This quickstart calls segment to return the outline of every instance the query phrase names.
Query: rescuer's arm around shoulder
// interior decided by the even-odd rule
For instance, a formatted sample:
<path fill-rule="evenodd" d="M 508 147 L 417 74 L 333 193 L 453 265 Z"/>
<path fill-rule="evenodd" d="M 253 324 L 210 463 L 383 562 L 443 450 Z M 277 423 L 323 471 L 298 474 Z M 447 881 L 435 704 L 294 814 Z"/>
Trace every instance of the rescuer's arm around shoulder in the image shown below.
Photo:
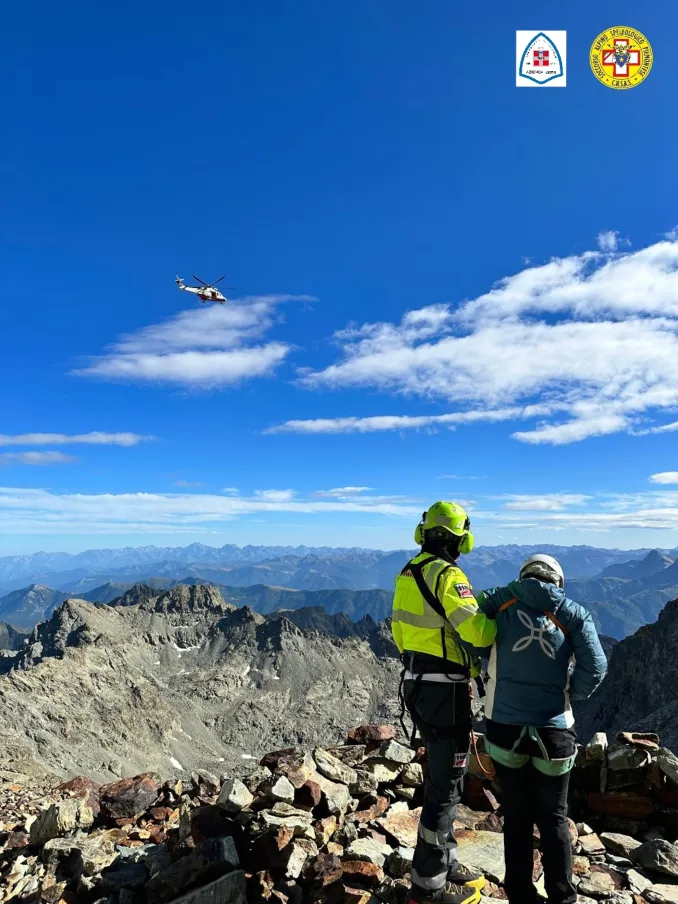
<path fill-rule="evenodd" d="M 471 589 L 469 582 L 462 570 L 455 566 L 444 574 L 444 583 L 441 589 L 440 597 L 450 624 L 464 641 L 478 648 L 489 647 L 495 642 L 497 628 L 495 621 L 490 618 L 480 609 Z"/>
<path fill-rule="evenodd" d="M 589 612 L 581 606 L 575 603 L 571 603 L 571 608 L 574 616 L 569 634 L 575 659 L 575 663 L 570 682 L 570 695 L 573 700 L 584 700 L 591 696 L 603 680 L 607 671 L 607 660 L 601 645 L 595 625 Z"/>

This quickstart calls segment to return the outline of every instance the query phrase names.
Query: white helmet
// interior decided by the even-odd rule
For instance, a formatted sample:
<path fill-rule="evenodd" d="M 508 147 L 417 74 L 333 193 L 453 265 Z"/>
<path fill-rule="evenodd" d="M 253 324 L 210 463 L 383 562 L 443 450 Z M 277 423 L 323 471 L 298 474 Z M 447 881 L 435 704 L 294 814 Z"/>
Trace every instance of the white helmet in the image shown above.
<path fill-rule="evenodd" d="M 520 568 L 519 577 L 521 579 L 529 577 L 534 577 L 545 582 L 555 584 L 562 589 L 564 588 L 565 579 L 563 570 L 560 564 L 554 557 L 544 554 L 536 554 L 527 558 Z"/>

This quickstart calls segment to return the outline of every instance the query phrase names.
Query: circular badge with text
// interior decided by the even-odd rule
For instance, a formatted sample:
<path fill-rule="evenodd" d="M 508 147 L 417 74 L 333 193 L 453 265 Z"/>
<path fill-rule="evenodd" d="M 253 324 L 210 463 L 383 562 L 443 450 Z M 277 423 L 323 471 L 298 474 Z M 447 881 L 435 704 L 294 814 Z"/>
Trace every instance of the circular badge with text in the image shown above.
<path fill-rule="evenodd" d="M 625 26 L 615 26 L 601 33 L 592 44 L 590 52 L 590 63 L 593 73 L 599 81 L 610 88 L 623 90 L 635 87 L 647 78 L 653 63 L 653 53 L 651 45 L 645 36 L 636 29 Z"/>

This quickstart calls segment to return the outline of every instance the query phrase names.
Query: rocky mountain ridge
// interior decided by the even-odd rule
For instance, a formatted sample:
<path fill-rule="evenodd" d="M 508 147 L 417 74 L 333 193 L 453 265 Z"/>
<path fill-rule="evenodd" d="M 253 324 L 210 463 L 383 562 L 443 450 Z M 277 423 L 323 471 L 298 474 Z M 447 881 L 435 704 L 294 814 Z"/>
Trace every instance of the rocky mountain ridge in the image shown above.
<path fill-rule="evenodd" d="M 578 705 L 576 712 L 578 728 L 583 737 L 597 730 L 616 732 L 626 726 L 657 732 L 664 738 L 667 745 L 678 749 L 678 699 L 675 692 L 678 687 L 678 599 L 667 603 L 656 622 L 643 626 L 632 635 L 614 645 L 610 657 L 607 676 L 596 693 L 587 701 Z"/>
<path fill-rule="evenodd" d="M 36 773 L 44 771 L 67 777 L 81 771 L 103 780 L 147 768 L 183 775 L 197 768 L 218 769 L 261 754 L 274 745 L 326 742 L 341 735 L 348 725 L 373 718 L 396 718 L 399 663 L 387 628 L 368 619 L 356 623 L 312 609 L 266 616 L 225 603 L 217 589 L 204 586 L 182 586 L 154 595 L 140 593 L 136 604 L 112 607 L 75 599 L 64 602 L 47 621 L 37 626 L 16 655 L 0 661 L 0 724 L 8 726 L 0 743 L 0 766 Z"/>
<path fill-rule="evenodd" d="M 391 615 L 392 592 L 384 590 L 336 590 L 302 591 L 264 585 L 256 585 L 245 587 L 232 587 L 216 584 L 224 599 L 237 606 L 248 606 L 260 614 L 267 615 L 277 611 L 311 608 L 323 608 L 329 615 L 342 614 L 355 621 L 368 617 L 380 622 Z M 31 629 L 36 623 L 49 617 L 57 606 L 68 598 L 68 594 L 33 585 L 22 591 L 15 591 L 0 600 L 0 619 L 24 629 Z M 90 602 L 123 606 L 138 603 L 140 593 L 153 597 L 174 586 L 206 584 L 202 581 L 189 578 L 179 582 L 154 580 L 151 584 L 123 584 L 110 582 L 74 598 L 84 599 Z"/>

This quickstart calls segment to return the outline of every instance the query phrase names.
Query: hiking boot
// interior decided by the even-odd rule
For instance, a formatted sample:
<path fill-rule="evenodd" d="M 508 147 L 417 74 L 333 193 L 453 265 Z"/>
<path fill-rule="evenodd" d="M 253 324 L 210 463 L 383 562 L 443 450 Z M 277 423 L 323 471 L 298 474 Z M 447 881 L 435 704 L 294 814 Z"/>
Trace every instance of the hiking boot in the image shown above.
<path fill-rule="evenodd" d="M 448 869 L 447 880 L 452 883 L 481 891 L 485 886 L 486 880 L 483 874 L 478 870 L 464 865 L 458 862 L 456 862 Z"/>
<path fill-rule="evenodd" d="M 424 890 L 413 887 L 410 904 L 479 904 L 480 900 L 480 893 L 478 889 L 463 886 L 448 882 L 443 888 L 434 892 L 428 892 Z"/>

